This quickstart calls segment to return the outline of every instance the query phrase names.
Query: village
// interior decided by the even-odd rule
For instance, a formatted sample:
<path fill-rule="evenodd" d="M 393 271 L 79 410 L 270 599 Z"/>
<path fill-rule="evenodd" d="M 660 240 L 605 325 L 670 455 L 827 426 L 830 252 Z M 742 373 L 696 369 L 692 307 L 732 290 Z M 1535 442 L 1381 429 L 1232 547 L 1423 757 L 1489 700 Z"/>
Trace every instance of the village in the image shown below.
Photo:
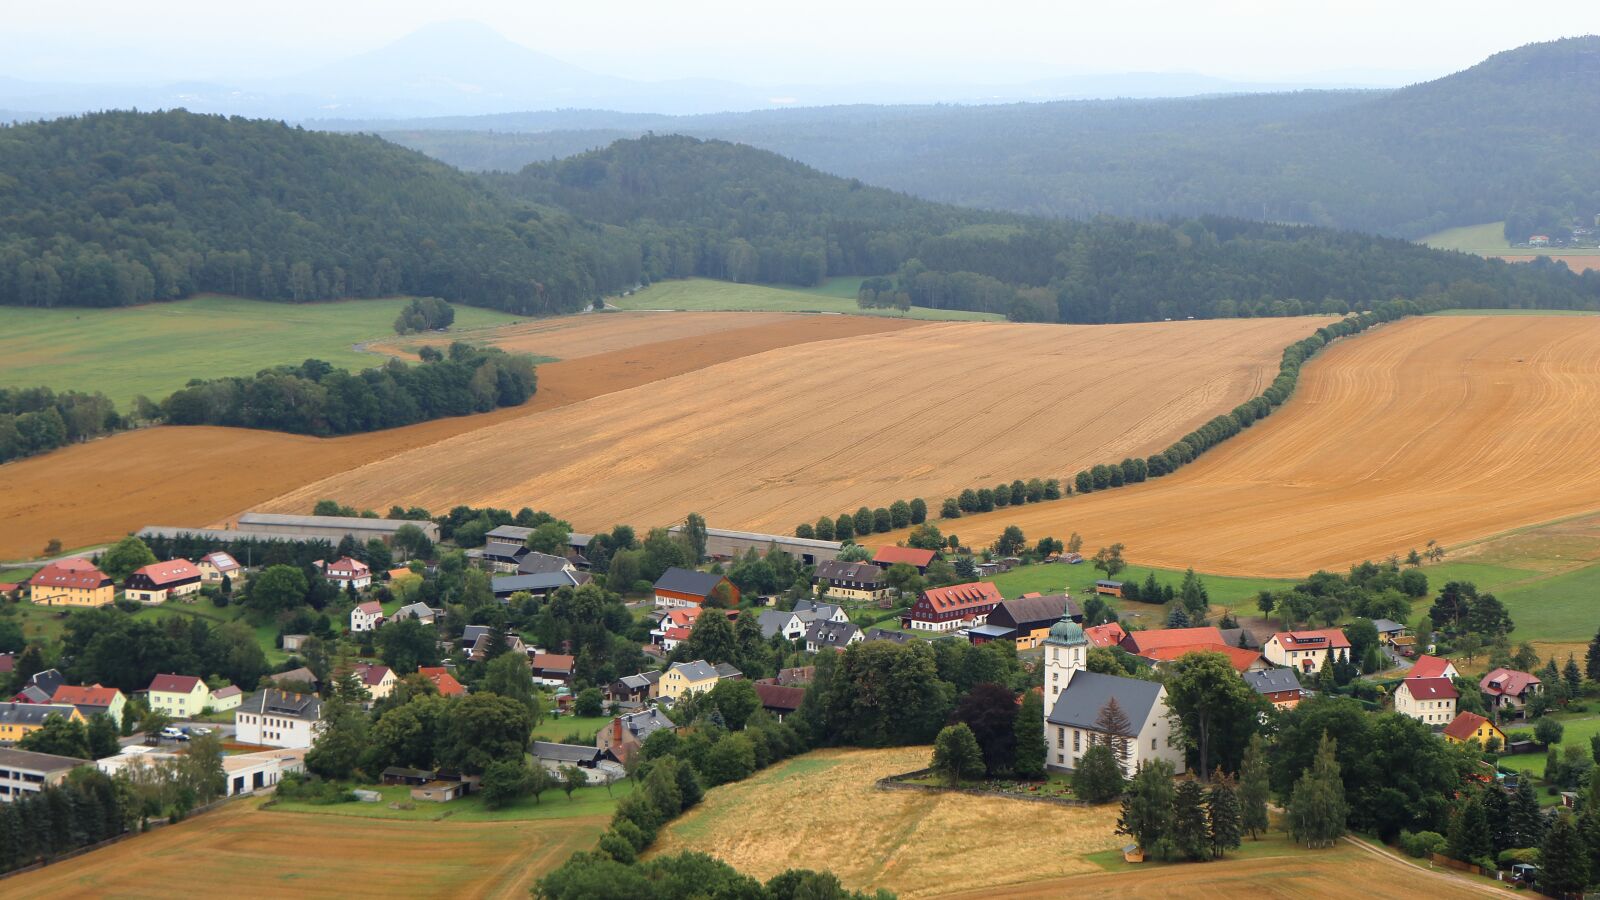
<path fill-rule="evenodd" d="M 1499 805 L 1533 802 L 1542 823 L 1555 808 L 1582 806 L 1592 756 L 1570 744 L 1559 759 L 1560 724 L 1546 715 L 1585 695 L 1598 658 L 1553 677 L 1525 650 L 1471 679 L 1432 645 L 1483 646 L 1440 622 L 1408 628 L 1394 604 L 1338 627 L 1293 627 L 1295 597 L 1259 598 L 1260 618 L 1214 614 L 1192 571 L 1181 587 L 1121 580 L 1121 546 L 1085 558 L 1077 540 L 1024 542 L 1020 532 L 975 552 L 920 521 L 907 542 L 881 545 L 709 528 L 698 515 L 639 539 L 628 527 L 597 535 L 574 533 L 550 514 L 457 508 L 447 516 L 378 517 L 319 503 L 320 515 L 247 514 L 224 530 L 151 526 L 98 553 L 62 556 L 1 591 L 20 646 L 0 655 L 10 699 L 0 705 L 0 801 L 15 804 L 67 785 L 86 768 L 144 786 L 138 817 L 180 816 L 234 797 L 273 792 L 291 801 L 503 805 L 549 789 L 607 791 L 662 766 L 663 757 L 695 758 L 706 786 L 740 779 L 800 747 L 852 741 L 830 704 L 855 704 L 842 682 L 891 653 L 932 660 L 930 678 L 968 692 L 947 716 L 911 725 L 890 713 L 862 724 L 892 743 L 934 743 L 931 782 L 982 788 L 1031 773 L 1066 803 L 1132 796 L 1154 771 L 1168 784 L 1208 778 L 1241 788 L 1264 735 L 1286 745 L 1292 732 L 1352 741 L 1339 716 L 1395 714 L 1417 723 L 1403 738 L 1449 748 L 1448 769 L 1424 780 L 1490 791 Z M 1426 824 L 1457 819 L 1429 798 L 1429 808 L 1391 811 L 1366 826 L 1401 850 L 1517 882 L 1537 879 L 1536 856 L 1489 824 L 1491 851 L 1473 856 Z M 1172 853 L 1173 837 L 1130 828 L 1129 860 Z M 997 692 L 1004 728 L 970 712 L 984 688 Z M 1550 751 L 1542 778 L 1495 760 Z M 1001 588 L 1017 573 L 1064 586 L 1051 592 Z M 396 730 L 405 722 L 428 722 L 438 735 L 422 745 Z M 1303 778 L 1294 768 L 1273 775 L 1289 806 Z M 1397 584 L 1412 572 L 1368 566 L 1371 584 Z M 188 652 L 189 641 L 231 643 L 226 651 Z M 896 685 L 909 703 L 934 685 Z M 201 613 L 242 614 L 219 625 Z M 625 832 L 638 853 L 651 841 Z"/>

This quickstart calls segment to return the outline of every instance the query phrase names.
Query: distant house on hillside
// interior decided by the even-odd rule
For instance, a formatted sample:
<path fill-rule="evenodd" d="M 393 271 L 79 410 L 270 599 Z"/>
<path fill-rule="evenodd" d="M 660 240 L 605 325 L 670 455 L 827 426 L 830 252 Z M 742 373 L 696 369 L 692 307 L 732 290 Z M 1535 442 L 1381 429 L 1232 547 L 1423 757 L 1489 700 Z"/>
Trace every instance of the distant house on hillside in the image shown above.
<path fill-rule="evenodd" d="M 1351 646 L 1342 630 L 1335 628 L 1275 633 L 1263 647 L 1264 656 L 1273 664 L 1293 668 L 1303 673 L 1318 673 L 1327 662 L 1343 659 L 1347 662 Z"/>
<path fill-rule="evenodd" d="M 947 587 L 924 590 L 909 611 L 902 616 L 901 628 L 921 631 L 948 632 L 984 625 L 988 615 L 1003 599 L 997 587 L 990 582 L 975 582 Z"/>
<path fill-rule="evenodd" d="M 359 591 L 369 587 L 372 581 L 371 569 L 364 563 L 349 557 L 343 557 L 330 563 L 318 559 L 312 565 L 319 570 L 325 579 L 334 584 L 342 590 L 348 588 Z"/>
<path fill-rule="evenodd" d="M 202 588 L 202 573 L 191 563 L 183 558 L 143 566 L 128 576 L 124 584 L 124 594 L 127 599 L 154 604 L 164 602 L 171 598 L 194 594 Z"/>
<path fill-rule="evenodd" d="M 925 574 L 928 567 L 936 556 L 936 551 L 910 547 L 894 546 L 879 547 L 872 561 L 876 565 L 885 569 L 897 564 L 905 564 L 916 568 L 919 574 Z"/>
<path fill-rule="evenodd" d="M 1491 709 L 1500 713 L 1502 717 L 1509 716 L 1525 715 L 1527 702 L 1534 695 L 1543 691 L 1542 681 L 1532 674 L 1503 668 L 1491 670 L 1480 681 L 1480 690 L 1488 697 Z"/>
<path fill-rule="evenodd" d="M 200 572 L 203 582 L 209 584 L 220 583 L 224 578 L 237 579 L 243 571 L 243 567 L 228 553 L 221 551 L 216 551 L 202 556 L 194 562 L 196 567 Z"/>

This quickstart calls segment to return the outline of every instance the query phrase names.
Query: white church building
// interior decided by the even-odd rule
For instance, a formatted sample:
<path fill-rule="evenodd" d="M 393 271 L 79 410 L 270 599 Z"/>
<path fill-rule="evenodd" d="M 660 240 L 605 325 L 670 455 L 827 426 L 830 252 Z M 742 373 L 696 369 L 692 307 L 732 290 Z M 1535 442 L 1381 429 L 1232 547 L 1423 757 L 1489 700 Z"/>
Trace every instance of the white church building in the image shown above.
<path fill-rule="evenodd" d="M 1045 643 L 1045 733 L 1048 770 L 1073 771 L 1086 750 L 1097 743 L 1109 743 L 1118 752 L 1126 775 L 1131 776 L 1145 759 L 1164 759 L 1172 764 L 1176 773 L 1185 772 L 1185 754 L 1168 714 L 1166 689 L 1161 683 L 1086 671 L 1086 655 L 1090 645 L 1081 626 L 1066 617 L 1052 627 Z M 1104 730 L 1105 711 L 1114 699 L 1128 725 L 1115 733 Z"/>

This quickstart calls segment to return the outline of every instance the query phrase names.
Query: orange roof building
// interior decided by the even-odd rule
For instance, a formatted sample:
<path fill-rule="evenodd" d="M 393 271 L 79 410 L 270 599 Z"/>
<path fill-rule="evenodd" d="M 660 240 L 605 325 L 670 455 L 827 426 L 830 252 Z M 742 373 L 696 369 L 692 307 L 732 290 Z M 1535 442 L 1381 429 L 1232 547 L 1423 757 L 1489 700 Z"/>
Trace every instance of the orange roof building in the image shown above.
<path fill-rule="evenodd" d="M 983 625 L 988 615 L 1003 599 L 998 588 L 994 584 L 986 582 L 975 582 L 940 588 L 934 588 L 923 591 L 916 602 L 902 618 L 902 628 L 925 631 L 946 632 Z"/>
<path fill-rule="evenodd" d="M 467 693 L 463 685 L 444 667 L 421 667 L 417 671 L 435 685 L 441 696 L 450 697 L 463 696 Z"/>
<path fill-rule="evenodd" d="M 162 603 L 169 599 L 197 593 L 202 587 L 203 575 L 199 568 L 185 559 L 175 559 L 165 562 L 153 563 L 140 568 L 128 576 L 124 584 L 124 595 L 129 599 L 149 603 Z"/>
<path fill-rule="evenodd" d="M 95 607 L 109 605 L 115 600 L 115 583 L 86 558 L 71 558 L 53 563 L 36 572 L 28 581 L 30 601 L 37 605 L 80 607 Z"/>
<path fill-rule="evenodd" d="M 892 565 L 903 563 L 917 568 L 920 572 L 925 571 L 935 556 L 935 551 L 910 547 L 892 546 L 884 546 L 878 550 L 872 561 L 876 565 L 886 568 Z"/>

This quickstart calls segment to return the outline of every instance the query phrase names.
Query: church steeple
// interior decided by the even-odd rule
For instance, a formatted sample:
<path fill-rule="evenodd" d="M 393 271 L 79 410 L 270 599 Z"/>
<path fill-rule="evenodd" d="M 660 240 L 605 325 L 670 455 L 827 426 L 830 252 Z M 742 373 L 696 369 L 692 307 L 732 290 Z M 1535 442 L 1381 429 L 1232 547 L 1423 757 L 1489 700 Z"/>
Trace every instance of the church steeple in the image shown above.
<path fill-rule="evenodd" d="M 1068 617 L 1064 617 L 1052 627 L 1045 641 L 1045 669 L 1046 709 L 1050 708 L 1060 691 L 1069 684 L 1074 674 L 1085 669 L 1088 641 L 1082 627 Z"/>

